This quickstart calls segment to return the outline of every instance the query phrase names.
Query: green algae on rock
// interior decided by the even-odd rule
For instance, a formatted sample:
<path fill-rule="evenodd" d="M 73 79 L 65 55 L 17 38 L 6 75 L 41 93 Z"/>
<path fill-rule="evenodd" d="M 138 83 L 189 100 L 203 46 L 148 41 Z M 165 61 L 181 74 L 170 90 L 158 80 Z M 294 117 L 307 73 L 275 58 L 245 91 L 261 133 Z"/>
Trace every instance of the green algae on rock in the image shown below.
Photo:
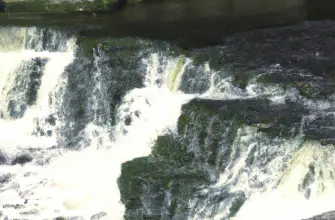
<path fill-rule="evenodd" d="M 227 159 L 230 154 L 230 149 L 229 144 L 225 145 L 222 141 L 226 142 L 233 141 L 236 131 L 229 126 L 225 121 L 218 117 L 216 112 L 206 108 L 201 102 L 193 101 L 188 104 L 185 104 L 182 109 L 182 113 L 178 121 L 178 133 L 169 133 L 157 139 L 150 156 L 136 159 L 127 162 L 122 165 L 122 171 L 119 180 L 119 185 L 122 201 L 126 207 L 125 219 L 137 219 L 141 216 L 150 219 L 160 219 L 164 218 L 171 219 L 184 216 L 185 218 L 190 210 L 187 201 L 193 198 L 202 186 L 216 182 L 218 173 L 213 176 L 213 172 L 224 169 Z M 157 196 L 148 197 L 149 194 Z M 222 134 L 226 137 L 222 140 Z M 222 162 L 217 164 L 216 160 Z M 151 206 L 150 210 L 146 209 Z"/>

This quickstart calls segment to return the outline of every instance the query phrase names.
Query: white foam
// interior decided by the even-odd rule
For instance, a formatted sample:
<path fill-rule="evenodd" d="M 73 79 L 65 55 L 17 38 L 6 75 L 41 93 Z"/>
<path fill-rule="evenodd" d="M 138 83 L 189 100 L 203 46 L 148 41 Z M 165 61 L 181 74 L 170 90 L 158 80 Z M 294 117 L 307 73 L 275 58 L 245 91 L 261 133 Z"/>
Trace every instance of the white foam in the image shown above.
<path fill-rule="evenodd" d="M 268 188 L 265 192 L 248 190 L 250 191 L 247 201 L 233 219 L 236 220 L 253 219 L 266 220 L 270 219 L 277 220 L 287 219 L 288 220 L 299 220 L 308 218 L 335 209 L 335 182 L 333 178 L 335 159 L 333 152 L 333 147 L 325 147 L 316 142 L 305 142 L 299 151 L 293 152 L 291 160 L 287 164 L 286 168 L 283 172 L 275 169 L 269 172 L 279 175 L 280 184 L 272 189 Z M 306 175 L 310 171 L 312 165 L 315 173 L 312 178 L 313 180 L 309 184 Z M 217 220 L 224 216 L 224 212 L 216 216 Z M 301 190 L 303 183 L 307 184 L 306 189 Z M 309 197 L 306 197 L 306 192 L 309 187 Z"/>
<path fill-rule="evenodd" d="M 133 111 L 140 111 L 140 117 L 133 118 L 132 125 L 129 126 L 126 134 L 123 134 L 123 120 L 118 126 L 115 141 L 108 140 L 109 133 L 95 128 L 96 135 L 94 141 L 104 136 L 103 141 L 94 146 L 92 141 L 90 148 L 77 152 L 68 153 L 58 159 L 46 170 L 50 174 L 47 176 L 53 180 L 49 189 L 43 188 L 39 194 L 44 195 L 46 190 L 51 196 L 56 204 L 62 203 L 59 208 L 64 215 L 75 215 L 88 216 L 93 213 L 103 210 L 108 213 L 107 220 L 123 219 L 124 209 L 120 201 L 119 189 L 117 183 L 117 179 L 120 174 L 121 164 L 135 158 L 149 155 L 151 151 L 151 147 L 157 137 L 165 132 L 167 128 L 174 129 L 177 119 L 180 114 L 180 106 L 191 97 L 187 96 L 174 94 L 167 90 L 154 88 L 146 88 L 144 89 L 136 89 L 130 92 L 125 98 L 126 103 L 130 99 L 137 100 L 131 103 L 122 105 L 118 112 L 122 113 L 125 106 Z M 100 149 L 107 146 L 109 146 L 109 149 Z M 91 129 L 96 126 L 90 124 Z M 55 205 L 50 205 L 50 207 L 55 207 Z"/>
<path fill-rule="evenodd" d="M 56 139 L 48 137 L 36 137 L 31 135 L 36 125 L 35 122 L 37 118 L 42 118 L 54 113 L 56 107 L 55 103 L 51 104 L 49 102 L 50 98 L 56 99 L 56 95 L 61 96 L 58 92 L 60 87 L 64 86 L 62 75 L 66 66 L 68 66 L 74 60 L 75 43 L 75 39 L 70 39 L 67 43 L 68 51 L 60 53 L 61 52 L 38 52 L 30 50 L 27 50 L 19 52 L 0 52 L 0 111 L 4 118 L 0 118 L 0 149 L 6 148 L 6 150 L 15 149 L 15 146 L 26 147 L 50 147 L 56 144 Z M 48 59 L 42 76 L 40 89 L 38 90 L 36 103 L 28 108 L 25 113 L 23 118 L 12 120 L 8 118 L 7 105 L 9 101 L 7 95 L 10 89 L 15 83 L 16 76 L 20 74 L 17 70 L 21 63 L 32 59 L 37 58 Z"/>
<path fill-rule="evenodd" d="M 17 166 L 5 166 L 6 172 L 15 175 L 6 186 L 11 187 L 13 183 L 19 183 L 17 188 L 0 194 L 0 200 L 4 203 L 23 204 L 25 199 L 29 200 L 24 210 L 38 209 L 39 214 L 32 217 L 36 219 L 48 219 L 60 216 L 81 216 L 88 218 L 93 214 L 102 211 L 107 211 L 109 220 L 123 219 L 124 211 L 123 205 L 120 201 L 120 195 L 117 180 L 120 174 L 121 164 L 134 158 L 149 155 L 155 139 L 169 130 L 175 130 L 177 120 L 181 112 L 181 106 L 195 96 L 180 93 L 176 91 L 180 82 L 176 82 L 173 88 L 166 84 L 156 85 L 155 76 L 163 78 L 169 74 L 176 73 L 167 69 L 163 75 L 157 72 L 157 67 L 152 60 L 148 63 L 147 73 L 152 73 L 155 77 L 146 79 L 146 87 L 130 91 L 124 98 L 117 112 L 118 122 L 114 129 L 114 135 L 109 134 L 111 130 L 108 126 L 102 127 L 99 123 L 99 118 L 95 117 L 94 121 L 87 125 L 83 133 L 85 137 L 85 143 L 90 146 L 80 151 L 61 151 L 45 168 L 33 165 Z M 55 143 L 56 139 L 32 137 L 30 133 L 33 125 L 32 119 L 47 112 L 49 114 L 52 110 L 47 102 L 50 92 L 58 91 L 63 86 L 61 76 L 65 66 L 71 62 L 73 58 L 70 54 L 62 53 L 36 52 L 22 52 L 30 55 L 27 57 L 45 57 L 50 59 L 45 68 L 36 105 L 29 108 L 24 117 L 14 121 L 1 119 L 1 127 L 7 135 L 0 138 L 0 144 L 4 146 L 4 150 L 8 151 L 8 143 L 12 146 L 25 145 L 44 145 L 51 146 Z M 96 74 L 95 94 L 92 94 L 92 98 L 102 98 L 95 95 L 103 90 L 99 81 L 99 68 Z M 13 217 L 20 217 L 16 210 L 5 209 L 4 214 Z M 163 58 L 168 61 L 170 67 L 176 69 L 178 59 Z M 127 117 L 131 117 L 131 124 L 127 126 L 124 122 Z M 16 139 L 8 132 L 15 132 L 21 139 Z M 181 77 L 183 70 L 182 68 L 176 77 Z M 32 176 L 24 176 L 28 172 L 34 172 Z M 24 195 L 24 199 L 18 196 L 19 191 Z M 24 59 L 16 57 L 18 63 Z M 10 196 L 14 201 L 8 200 Z M 152 55 L 155 60 L 156 55 Z"/>

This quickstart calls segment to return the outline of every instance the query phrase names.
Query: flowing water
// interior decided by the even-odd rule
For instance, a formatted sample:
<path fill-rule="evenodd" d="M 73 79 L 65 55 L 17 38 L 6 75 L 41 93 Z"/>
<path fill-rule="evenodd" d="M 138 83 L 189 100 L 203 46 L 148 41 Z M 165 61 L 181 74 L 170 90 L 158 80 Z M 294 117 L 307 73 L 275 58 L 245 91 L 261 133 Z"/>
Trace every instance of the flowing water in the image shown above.
<path fill-rule="evenodd" d="M 333 22 L 322 22 L 284 28 L 238 34 L 226 39 L 225 45 L 186 52 L 164 42 L 154 42 L 137 39 L 100 39 L 93 47 L 73 32 L 36 28 L 0 27 L 0 219 L 53 219 L 59 217 L 75 219 L 171 219 L 175 220 L 198 219 L 264 220 L 273 219 L 298 220 L 335 209 L 335 158 L 333 154 L 335 132 L 334 83 L 332 75 L 335 44 Z"/>

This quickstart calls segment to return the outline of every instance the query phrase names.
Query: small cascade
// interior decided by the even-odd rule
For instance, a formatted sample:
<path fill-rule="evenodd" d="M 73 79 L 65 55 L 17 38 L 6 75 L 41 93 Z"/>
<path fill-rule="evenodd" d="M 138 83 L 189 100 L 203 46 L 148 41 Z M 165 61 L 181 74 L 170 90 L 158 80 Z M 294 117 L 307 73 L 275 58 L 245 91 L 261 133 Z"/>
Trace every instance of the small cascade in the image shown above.
<path fill-rule="evenodd" d="M 335 45 L 332 22 L 316 22 L 279 29 L 259 30 L 227 37 L 225 45 L 182 52 L 168 43 L 126 38 L 119 39 L 111 38 L 98 39 L 80 36 L 73 31 L 31 28 L 0 27 L 0 219 L 73 219 L 136 220 L 140 219 L 183 220 L 213 220 L 278 219 L 299 220 L 335 209 L 334 151 L 335 123 L 333 65 Z"/>
<path fill-rule="evenodd" d="M 16 51 L 11 48 L 0 53 L 4 58 L 0 76 L 4 79 L 1 88 L 2 115 L 1 124 L 2 133 L 8 134 L 0 137 L 1 152 L 9 159 L 15 156 L 22 147 L 29 151 L 22 150 L 24 155 L 35 155 L 26 164 L 13 166 L 10 164 L 2 166 L 8 178 L 1 186 L 5 191 L 0 194 L 0 200 L 5 206 L 0 209 L 3 216 L 14 218 L 52 219 L 61 216 L 81 216 L 88 219 L 98 213 L 103 212 L 106 219 L 123 219 L 124 208 L 120 201 L 120 195 L 116 179 L 120 176 L 121 164 L 135 158 L 149 155 L 156 138 L 168 130 L 176 130 L 176 124 L 182 105 L 195 96 L 178 92 L 178 78 L 182 77 L 185 58 L 176 58 L 154 53 L 140 61 L 145 72 L 139 74 L 144 76 L 144 87 L 132 89 L 125 94 L 116 106 L 111 83 L 120 83 L 113 78 L 119 75 L 107 75 L 118 70 L 106 65 L 110 58 L 100 47 L 96 47 L 91 62 L 77 52 L 76 39 L 70 38 L 66 41 L 66 50 L 61 46 L 55 46 L 54 41 L 65 42 L 56 32 L 52 35 L 47 31 L 35 30 L 35 38 L 49 41 L 50 48 L 31 38 L 30 29 L 21 32 L 22 38 L 20 43 L 27 45 L 21 50 Z M 75 106 L 71 105 L 71 100 L 79 100 L 80 93 L 71 93 L 84 87 L 87 93 L 83 100 L 84 106 L 80 105 L 86 113 L 76 121 L 67 116 Z M 68 150 L 58 145 L 64 143 L 63 134 L 75 135 L 70 131 L 80 122 L 86 123 L 76 136 L 75 150 Z M 109 118 L 115 105 L 114 124 Z M 34 98 L 29 98 L 29 90 L 34 90 Z M 83 67 L 83 72 L 68 72 Z M 20 138 L 15 140 L 12 135 L 14 131 Z M 157 64 L 157 60 L 164 60 L 163 64 Z M 77 66 L 77 62 L 86 62 L 81 66 Z M 84 81 L 85 77 L 90 77 L 90 81 Z M 161 80 L 162 84 L 157 84 L 157 79 Z"/>
<path fill-rule="evenodd" d="M 45 136 L 52 136 L 45 121 L 53 115 L 57 114 L 59 107 L 55 101 L 60 95 L 60 91 L 65 82 L 62 75 L 65 69 L 74 59 L 75 39 L 69 38 L 63 46 L 67 48 L 65 52 L 57 52 L 41 51 L 30 49 L 32 45 L 26 41 L 34 30 L 26 29 L 20 30 L 14 29 L 16 33 L 20 33 L 19 37 L 15 35 L 13 36 L 21 39 L 17 41 L 25 46 L 19 51 L 14 50 L 8 51 L 0 50 L 0 74 L 1 79 L 0 87 L 1 97 L 0 95 L 1 129 L 2 134 L 0 145 L 7 148 L 11 145 L 23 147 L 31 143 L 29 139 L 34 138 L 39 142 L 39 138 L 32 134 L 35 132 L 42 134 Z M 12 133 L 19 137 L 13 140 Z M 42 38 L 37 33 L 35 38 Z M 6 28 L 0 32 L 4 35 Z M 43 123 L 46 127 L 42 129 Z M 51 147 L 52 145 L 48 145 L 44 147 Z M 41 143 L 42 146 L 46 143 Z"/>

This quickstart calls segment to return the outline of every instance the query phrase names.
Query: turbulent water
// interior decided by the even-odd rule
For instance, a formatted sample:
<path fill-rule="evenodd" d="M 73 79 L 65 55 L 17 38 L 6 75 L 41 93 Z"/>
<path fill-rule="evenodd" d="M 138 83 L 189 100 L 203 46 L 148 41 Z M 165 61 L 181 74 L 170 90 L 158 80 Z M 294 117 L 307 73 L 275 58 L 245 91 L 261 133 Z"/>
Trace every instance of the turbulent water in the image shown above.
<path fill-rule="evenodd" d="M 0 27 L 0 219 L 53 219 L 59 217 L 68 217 L 74 219 L 195 219 L 267 220 L 272 219 L 298 220 L 335 209 L 335 157 L 333 153 L 335 132 L 334 97 L 333 65 L 335 44 L 333 22 L 305 23 L 299 26 L 238 34 L 226 39 L 226 45 L 185 52 L 163 42 L 153 42 L 136 39 L 100 39 L 101 43 L 87 48 L 89 44 L 74 33 L 47 29 L 31 28 Z"/>

